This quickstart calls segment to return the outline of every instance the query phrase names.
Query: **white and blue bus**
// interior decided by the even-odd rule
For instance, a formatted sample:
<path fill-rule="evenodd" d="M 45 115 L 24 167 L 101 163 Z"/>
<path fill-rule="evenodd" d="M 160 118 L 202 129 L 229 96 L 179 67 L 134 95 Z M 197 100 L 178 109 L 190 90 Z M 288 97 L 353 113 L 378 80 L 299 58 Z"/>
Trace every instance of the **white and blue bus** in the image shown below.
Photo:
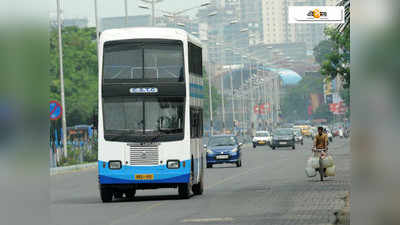
<path fill-rule="evenodd" d="M 199 40 L 180 29 L 147 27 L 145 28 L 130 28 L 106 30 L 100 35 L 99 50 L 99 65 L 98 168 L 100 195 L 103 202 L 108 202 L 116 198 L 134 198 L 136 190 L 145 189 L 168 188 L 178 188 L 179 197 L 187 198 L 194 194 L 202 194 L 203 190 L 205 157 L 201 142 L 203 134 L 203 93 L 202 48 Z"/>

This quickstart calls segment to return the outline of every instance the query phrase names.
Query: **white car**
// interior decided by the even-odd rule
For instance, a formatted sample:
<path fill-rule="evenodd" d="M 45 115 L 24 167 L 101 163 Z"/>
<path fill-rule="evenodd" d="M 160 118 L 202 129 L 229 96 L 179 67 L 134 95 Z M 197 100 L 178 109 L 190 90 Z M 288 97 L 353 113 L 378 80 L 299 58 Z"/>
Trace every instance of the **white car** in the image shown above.
<path fill-rule="evenodd" d="M 271 136 L 269 132 L 267 131 L 256 131 L 256 133 L 252 140 L 253 144 L 253 148 L 256 148 L 257 145 L 270 145 L 271 141 Z"/>
<path fill-rule="evenodd" d="M 301 132 L 301 129 L 298 129 L 294 128 L 293 131 L 295 135 L 295 141 L 296 143 L 300 143 L 302 146 L 304 142 L 303 141 L 303 136 Z"/>

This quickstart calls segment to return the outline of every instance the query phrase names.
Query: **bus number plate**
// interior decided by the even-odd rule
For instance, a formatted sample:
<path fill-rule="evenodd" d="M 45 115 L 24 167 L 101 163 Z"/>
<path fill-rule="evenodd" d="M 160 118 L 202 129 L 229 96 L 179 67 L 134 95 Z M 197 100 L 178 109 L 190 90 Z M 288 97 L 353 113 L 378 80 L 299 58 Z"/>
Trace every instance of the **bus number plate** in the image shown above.
<path fill-rule="evenodd" d="M 154 179 L 154 175 L 152 174 L 136 174 L 135 176 L 135 180 L 152 180 Z"/>

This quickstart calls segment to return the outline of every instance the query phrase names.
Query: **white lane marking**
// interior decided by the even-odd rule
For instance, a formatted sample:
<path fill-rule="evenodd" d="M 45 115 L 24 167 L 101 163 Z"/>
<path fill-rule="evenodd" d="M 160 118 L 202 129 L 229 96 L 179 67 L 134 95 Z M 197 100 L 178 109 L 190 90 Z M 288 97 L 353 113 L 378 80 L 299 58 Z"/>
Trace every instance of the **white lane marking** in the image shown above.
<path fill-rule="evenodd" d="M 235 220 L 231 217 L 225 217 L 223 218 L 205 218 L 189 219 L 185 219 L 180 222 L 184 223 L 199 223 L 216 222 L 231 222 Z"/>

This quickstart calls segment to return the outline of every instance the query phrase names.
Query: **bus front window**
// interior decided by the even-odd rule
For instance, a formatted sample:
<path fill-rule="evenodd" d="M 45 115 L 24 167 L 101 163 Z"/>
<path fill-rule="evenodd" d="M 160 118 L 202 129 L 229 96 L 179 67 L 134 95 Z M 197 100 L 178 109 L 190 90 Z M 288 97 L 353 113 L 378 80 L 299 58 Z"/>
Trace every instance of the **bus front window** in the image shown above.
<path fill-rule="evenodd" d="M 104 117 L 104 135 L 106 140 L 115 141 L 133 141 L 158 138 L 164 140 L 179 140 L 183 138 L 184 116 L 184 98 L 155 98 L 151 97 L 143 98 L 119 97 L 108 97 L 103 99 L 104 101 L 103 113 Z"/>
<path fill-rule="evenodd" d="M 182 43 L 178 41 L 162 41 L 142 40 L 144 41 L 122 42 L 118 41 L 104 44 L 103 78 L 106 82 L 110 80 L 156 80 L 179 81 L 184 81 L 184 69 L 183 50 Z"/>

